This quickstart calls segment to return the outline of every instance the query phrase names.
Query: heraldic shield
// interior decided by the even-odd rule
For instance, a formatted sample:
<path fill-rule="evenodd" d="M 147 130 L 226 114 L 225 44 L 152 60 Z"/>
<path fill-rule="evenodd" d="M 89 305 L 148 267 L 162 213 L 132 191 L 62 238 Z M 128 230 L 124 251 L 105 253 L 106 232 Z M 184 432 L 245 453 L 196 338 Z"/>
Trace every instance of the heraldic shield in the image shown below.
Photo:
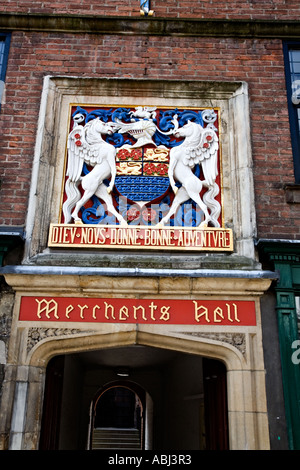
<path fill-rule="evenodd" d="M 180 108 L 166 109 L 145 106 L 135 107 L 90 107 L 84 105 L 71 108 L 72 121 L 67 143 L 67 159 L 61 222 L 65 224 L 133 225 L 158 226 L 220 227 L 222 216 L 220 180 L 219 131 L 218 127 L 219 117 L 217 109 Z"/>

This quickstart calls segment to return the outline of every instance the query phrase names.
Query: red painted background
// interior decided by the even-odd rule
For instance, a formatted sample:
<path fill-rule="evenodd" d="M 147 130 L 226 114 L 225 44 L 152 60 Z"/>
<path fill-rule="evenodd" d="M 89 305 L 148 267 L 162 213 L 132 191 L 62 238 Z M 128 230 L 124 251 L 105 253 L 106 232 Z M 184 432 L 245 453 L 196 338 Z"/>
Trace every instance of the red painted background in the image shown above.
<path fill-rule="evenodd" d="M 19 321 L 80 322 L 107 323 L 133 323 L 156 324 L 221 325 L 256 325 L 255 301 L 204 300 L 154 299 L 95 298 L 59 297 L 37 297 L 24 296 L 21 300 Z"/>

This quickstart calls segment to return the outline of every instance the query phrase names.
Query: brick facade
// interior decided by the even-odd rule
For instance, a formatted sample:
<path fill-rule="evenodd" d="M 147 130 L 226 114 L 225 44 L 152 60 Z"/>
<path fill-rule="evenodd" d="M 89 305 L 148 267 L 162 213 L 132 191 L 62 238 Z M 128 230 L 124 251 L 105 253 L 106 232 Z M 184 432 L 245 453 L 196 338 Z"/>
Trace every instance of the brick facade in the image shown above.
<path fill-rule="evenodd" d="M 1 154 L 1 178 L 2 182 L 0 219 L 2 225 L 23 225 L 25 221 L 30 183 L 32 162 L 43 77 L 47 75 L 65 75 L 70 76 L 168 79 L 209 80 L 229 80 L 246 81 L 249 86 L 250 106 L 258 233 L 258 237 L 283 238 L 299 238 L 300 218 L 297 205 L 287 204 L 284 186 L 293 183 L 293 166 L 285 86 L 284 66 L 281 40 L 183 37 L 97 35 L 16 31 L 12 36 L 6 79 L 6 94 L 0 117 L 2 133 Z"/>

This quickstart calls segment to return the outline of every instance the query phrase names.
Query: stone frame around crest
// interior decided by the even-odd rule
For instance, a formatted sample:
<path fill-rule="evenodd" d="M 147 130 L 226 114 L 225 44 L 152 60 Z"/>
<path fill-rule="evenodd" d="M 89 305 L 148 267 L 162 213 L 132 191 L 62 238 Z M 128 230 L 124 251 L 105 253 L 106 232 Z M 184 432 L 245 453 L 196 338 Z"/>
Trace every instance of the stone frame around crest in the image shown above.
<path fill-rule="evenodd" d="M 234 254 L 251 260 L 255 259 L 253 240 L 256 234 L 256 230 L 250 132 L 250 121 L 247 83 L 241 82 L 225 82 L 157 80 L 146 80 L 64 77 L 46 76 L 44 80 L 39 117 L 26 228 L 25 263 L 33 258 L 49 252 L 47 245 L 50 223 L 58 223 L 61 206 L 62 185 L 65 169 L 66 141 L 69 129 L 71 104 L 102 105 L 133 105 L 156 106 L 220 107 L 220 144 L 222 163 L 222 173 L 223 213 L 224 227 L 232 229 L 234 238 Z"/>

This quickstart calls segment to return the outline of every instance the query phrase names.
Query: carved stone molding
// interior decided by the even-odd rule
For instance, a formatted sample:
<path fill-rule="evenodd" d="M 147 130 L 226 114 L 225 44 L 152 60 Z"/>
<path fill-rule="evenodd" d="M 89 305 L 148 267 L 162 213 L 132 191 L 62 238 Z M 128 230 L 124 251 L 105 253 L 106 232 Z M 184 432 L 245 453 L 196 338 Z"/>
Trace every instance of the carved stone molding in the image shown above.
<path fill-rule="evenodd" d="M 67 336 L 80 334 L 82 335 L 92 334 L 96 332 L 91 330 L 85 331 L 79 329 L 71 328 L 34 328 L 28 328 L 27 347 L 27 354 L 33 349 L 36 344 L 45 339 L 57 337 L 61 338 Z M 195 332 L 189 331 L 191 332 L 181 332 L 183 335 L 206 339 L 225 343 L 229 344 L 239 350 L 240 353 L 244 355 L 246 351 L 246 339 L 245 334 L 241 333 L 207 333 Z"/>
<path fill-rule="evenodd" d="M 67 329 L 69 328 L 28 328 L 27 347 L 27 354 L 31 351 L 36 344 L 45 339 L 56 337 L 60 337 L 68 335 L 83 334 L 87 333 L 82 330 L 73 328 Z M 91 331 L 88 332 L 91 333 Z"/>
<path fill-rule="evenodd" d="M 59 76 L 46 76 L 44 80 L 40 112 L 40 122 L 36 140 L 32 194 L 29 204 L 26 232 L 28 242 L 25 248 L 24 263 L 29 264 L 31 259 L 43 253 L 48 245 L 49 233 L 49 223 L 54 224 L 60 219 L 62 182 L 65 176 L 66 141 L 70 131 L 69 120 L 72 105 L 111 107 L 125 105 L 133 109 L 138 106 L 143 98 L 143 106 L 186 108 L 222 108 L 220 119 L 220 137 L 222 145 L 222 191 L 224 206 L 222 213 L 224 227 L 234 231 L 234 251 L 232 258 L 237 256 L 255 260 L 253 239 L 256 235 L 255 210 L 253 184 L 248 85 L 244 82 L 192 81 L 158 80 L 102 79 Z"/>
<path fill-rule="evenodd" d="M 183 332 L 184 335 L 191 336 L 199 338 L 203 338 L 211 340 L 225 343 L 229 344 L 239 350 L 241 354 L 245 355 L 246 349 L 246 339 L 245 334 L 241 333 L 211 333 L 191 332 Z"/>
<path fill-rule="evenodd" d="M 270 19 L 265 20 L 233 19 L 188 18 L 130 17 L 83 15 L 67 15 L 56 13 L 12 13 L 0 12 L 0 30 L 13 30 L 47 32 L 89 33 L 98 34 L 121 34 L 162 36 L 223 37 L 262 38 L 300 38 L 300 28 L 299 21 L 274 20 Z"/>

